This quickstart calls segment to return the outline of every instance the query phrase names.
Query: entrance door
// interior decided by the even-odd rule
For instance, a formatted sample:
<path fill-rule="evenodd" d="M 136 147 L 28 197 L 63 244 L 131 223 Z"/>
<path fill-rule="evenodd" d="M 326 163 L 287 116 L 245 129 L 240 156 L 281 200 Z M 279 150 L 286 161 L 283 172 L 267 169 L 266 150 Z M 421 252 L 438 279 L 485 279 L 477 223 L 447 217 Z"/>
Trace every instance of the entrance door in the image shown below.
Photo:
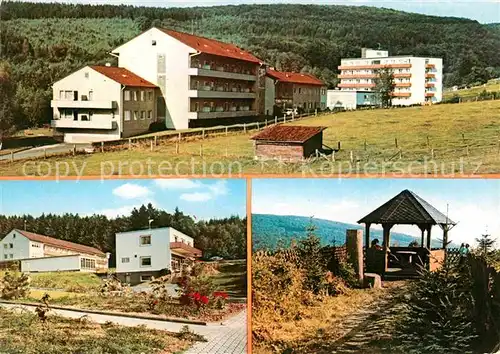
<path fill-rule="evenodd" d="M 130 274 L 126 274 L 125 277 L 125 283 L 130 284 L 131 282 L 131 278 Z"/>
<path fill-rule="evenodd" d="M 74 91 L 74 101 L 78 101 L 78 91 Z"/>

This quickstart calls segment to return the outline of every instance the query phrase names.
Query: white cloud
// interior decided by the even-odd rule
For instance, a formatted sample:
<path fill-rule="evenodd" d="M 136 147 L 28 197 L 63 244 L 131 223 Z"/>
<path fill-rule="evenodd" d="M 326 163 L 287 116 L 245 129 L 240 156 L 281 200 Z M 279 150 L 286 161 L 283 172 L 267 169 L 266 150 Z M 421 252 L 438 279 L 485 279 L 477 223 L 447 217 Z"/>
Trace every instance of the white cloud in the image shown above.
<path fill-rule="evenodd" d="M 185 193 L 180 196 L 180 199 L 183 200 L 190 202 L 202 202 L 207 201 L 215 197 L 211 194 L 206 192 L 195 192 L 193 193 Z"/>
<path fill-rule="evenodd" d="M 112 193 L 116 196 L 125 199 L 132 199 L 143 198 L 151 195 L 151 191 L 146 187 L 139 185 L 130 183 L 126 183 L 114 189 Z"/>
<path fill-rule="evenodd" d="M 217 196 L 221 195 L 225 195 L 228 193 L 227 182 L 226 180 L 218 180 L 217 182 L 211 185 L 208 185 L 209 190 L 211 191 L 213 195 Z"/>
<path fill-rule="evenodd" d="M 155 185 L 161 189 L 168 190 L 166 189 L 173 190 L 179 190 L 193 189 L 201 187 L 202 184 L 198 182 L 188 179 L 184 179 L 180 178 L 182 179 L 157 179 L 154 181 Z"/>

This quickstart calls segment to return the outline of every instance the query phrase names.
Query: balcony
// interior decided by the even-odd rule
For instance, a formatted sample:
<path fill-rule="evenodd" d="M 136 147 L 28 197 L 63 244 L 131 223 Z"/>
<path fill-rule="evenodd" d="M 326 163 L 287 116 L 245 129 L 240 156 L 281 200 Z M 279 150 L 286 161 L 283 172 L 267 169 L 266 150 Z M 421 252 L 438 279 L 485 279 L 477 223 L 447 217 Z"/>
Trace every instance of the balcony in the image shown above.
<path fill-rule="evenodd" d="M 189 68 L 189 76 L 197 76 L 210 77 L 228 79 L 236 80 L 253 81 L 257 81 L 257 76 L 250 74 L 238 72 L 224 71 L 219 66 L 218 70 L 212 70 L 208 65 L 207 67 L 197 68 Z"/>
<path fill-rule="evenodd" d="M 188 257 L 201 257 L 202 255 L 202 251 L 185 243 L 181 242 L 170 242 L 170 249 L 178 254 Z"/>
<path fill-rule="evenodd" d="M 436 65 L 434 64 L 427 63 L 426 65 L 426 69 L 435 69 L 436 67 Z"/>
<path fill-rule="evenodd" d="M 392 95 L 394 97 L 411 97 L 411 93 L 409 92 L 393 92 Z"/>
<path fill-rule="evenodd" d="M 375 74 L 341 74 L 337 76 L 339 77 L 337 78 L 344 79 L 361 79 L 366 78 L 364 79 L 376 78 L 379 76 Z"/>
<path fill-rule="evenodd" d="M 395 73 L 393 74 L 394 78 L 411 78 L 412 76 L 412 74 L 410 73 Z"/>
<path fill-rule="evenodd" d="M 435 87 L 435 83 L 429 82 L 428 81 L 425 85 L 426 88 L 433 88 Z"/>
<path fill-rule="evenodd" d="M 425 95 L 425 97 L 434 97 L 435 95 L 435 93 L 433 92 L 426 92 Z"/>
<path fill-rule="evenodd" d="M 343 88 L 372 88 L 376 86 L 376 84 L 372 83 L 342 83 L 338 84 L 338 87 Z"/>
<path fill-rule="evenodd" d="M 69 108 L 90 109 L 116 109 L 116 102 L 109 100 L 51 100 L 51 108 Z"/>
<path fill-rule="evenodd" d="M 238 110 L 220 111 L 222 110 L 209 111 L 189 112 L 187 117 L 190 119 L 207 119 L 226 118 L 245 117 L 250 116 L 254 116 L 258 115 L 257 111 L 252 110 L 248 109 Z"/>
<path fill-rule="evenodd" d="M 354 70 L 373 69 L 392 68 L 396 69 L 411 68 L 412 64 L 407 63 L 409 64 L 376 64 L 354 65 L 341 65 L 337 68 L 340 70 Z"/>
<path fill-rule="evenodd" d="M 243 99 L 256 99 L 256 94 L 248 88 L 241 89 L 233 88 L 231 90 L 227 90 L 223 87 L 219 86 L 218 87 L 204 86 L 200 86 L 197 88 L 192 88 L 189 92 L 189 97 L 194 98 L 220 98 Z"/>
<path fill-rule="evenodd" d="M 85 121 L 80 120 L 76 121 L 72 119 L 62 118 L 64 119 L 56 119 L 51 121 L 51 126 L 54 128 L 77 129 L 88 129 L 109 130 L 113 130 L 117 128 L 117 123 L 109 118 L 100 118 L 92 117 L 91 120 Z"/>
<path fill-rule="evenodd" d="M 395 83 L 395 87 L 410 87 L 413 85 L 409 82 L 402 82 L 398 83 Z"/>
<path fill-rule="evenodd" d="M 436 76 L 435 74 L 431 73 L 426 73 L 425 76 L 427 78 L 435 78 Z"/>

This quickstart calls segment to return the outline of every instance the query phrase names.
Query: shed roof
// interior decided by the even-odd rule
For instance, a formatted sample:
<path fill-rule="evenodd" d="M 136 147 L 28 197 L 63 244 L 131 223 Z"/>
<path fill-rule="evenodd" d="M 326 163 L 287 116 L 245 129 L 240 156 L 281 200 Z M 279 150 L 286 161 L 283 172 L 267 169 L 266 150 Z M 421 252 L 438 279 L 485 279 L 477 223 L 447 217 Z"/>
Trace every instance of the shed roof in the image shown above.
<path fill-rule="evenodd" d="M 269 69 L 266 74 L 272 78 L 273 78 L 282 82 L 286 82 L 300 84 L 314 85 L 321 86 L 325 86 L 325 84 L 319 79 L 313 75 L 308 73 L 281 72 L 273 69 Z"/>
<path fill-rule="evenodd" d="M 320 133 L 327 128 L 326 127 L 316 126 L 300 126 L 280 125 L 276 125 L 262 131 L 251 138 L 251 139 L 261 141 L 285 142 L 294 143 L 303 143 Z"/>
<path fill-rule="evenodd" d="M 405 224 L 428 224 L 435 225 L 439 224 L 454 225 L 454 222 L 426 201 L 410 190 L 405 190 L 357 222 L 360 223 L 370 223 Z"/>
<path fill-rule="evenodd" d="M 123 85 L 133 87 L 141 87 L 156 88 L 157 86 L 126 69 L 125 68 L 108 66 L 101 66 L 93 65 L 89 66 L 94 70 Z"/>
<path fill-rule="evenodd" d="M 168 29 L 159 29 L 159 30 L 198 51 L 204 53 L 236 59 L 256 63 L 261 63 L 262 61 L 249 52 L 245 51 L 234 45 L 216 40 Z"/>
<path fill-rule="evenodd" d="M 59 239 L 26 231 L 17 229 L 13 230 L 21 234 L 27 238 L 32 241 L 38 242 L 56 247 L 78 252 L 95 255 L 104 256 L 105 253 L 96 248 L 75 243 Z"/>

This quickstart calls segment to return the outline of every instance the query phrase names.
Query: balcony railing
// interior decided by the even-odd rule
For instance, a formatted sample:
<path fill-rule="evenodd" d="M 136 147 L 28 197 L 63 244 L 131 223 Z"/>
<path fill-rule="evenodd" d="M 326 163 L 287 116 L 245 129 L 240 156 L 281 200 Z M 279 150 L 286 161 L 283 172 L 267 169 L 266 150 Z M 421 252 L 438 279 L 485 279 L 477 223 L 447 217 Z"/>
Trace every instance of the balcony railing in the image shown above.
<path fill-rule="evenodd" d="M 258 80 L 256 74 L 251 73 L 241 72 L 227 71 L 214 69 L 207 67 L 203 67 L 197 68 L 199 67 L 193 67 L 189 69 L 189 76 L 196 76 L 211 77 L 229 79 L 235 80 L 254 81 Z"/>
<path fill-rule="evenodd" d="M 186 256 L 193 257 L 201 257 L 202 255 L 202 251 L 185 243 L 181 242 L 170 242 L 170 248 L 171 250 Z"/>
<path fill-rule="evenodd" d="M 349 65 L 342 65 L 338 66 L 339 71 L 340 70 L 352 70 L 369 69 L 373 69 L 392 68 L 396 69 L 411 68 L 412 64 L 408 63 L 406 64 L 371 64 Z"/>
<path fill-rule="evenodd" d="M 229 89 L 222 86 L 193 86 L 189 92 L 189 97 L 212 98 L 237 98 L 254 99 L 257 95 L 249 88 L 243 88 L 239 89 L 234 87 Z"/>
<path fill-rule="evenodd" d="M 51 100 L 51 107 L 56 108 L 71 108 L 92 109 L 116 109 L 116 102 L 109 100 L 63 100 L 60 99 L 56 100 Z"/>
<path fill-rule="evenodd" d="M 51 121 L 51 126 L 54 128 L 77 129 L 91 129 L 108 130 L 112 130 L 116 129 L 117 125 L 116 121 L 111 120 L 111 118 L 98 118 L 94 116 L 89 120 L 81 121 L 83 120 L 74 120 L 69 118 L 55 119 Z"/>
<path fill-rule="evenodd" d="M 258 114 L 256 110 L 251 110 L 249 108 L 242 110 L 220 110 L 214 109 L 216 110 L 210 110 L 194 112 L 188 112 L 188 119 L 208 119 L 225 118 L 244 117 L 251 116 L 255 116 Z"/>

